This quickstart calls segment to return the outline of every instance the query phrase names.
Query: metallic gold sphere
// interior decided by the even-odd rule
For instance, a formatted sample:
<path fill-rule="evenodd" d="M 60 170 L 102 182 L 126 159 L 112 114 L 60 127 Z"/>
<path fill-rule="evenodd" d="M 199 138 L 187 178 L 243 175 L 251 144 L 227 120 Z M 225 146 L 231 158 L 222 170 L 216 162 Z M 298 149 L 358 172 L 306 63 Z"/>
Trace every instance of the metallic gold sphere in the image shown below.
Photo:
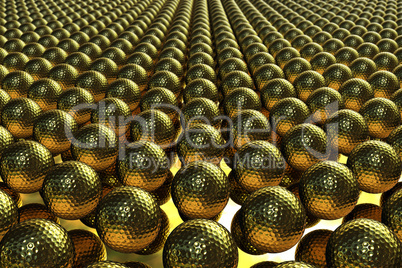
<path fill-rule="evenodd" d="M 45 205 L 37 203 L 31 203 L 20 207 L 18 210 L 19 216 L 19 221 L 20 223 L 31 219 L 45 219 L 60 224 L 59 220 Z"/>
<path fill-rule="evenodd" d="M 383 224 L 377 221 L 369 219 L 356 219 L 351 221 L 344 223 L 333 232 L 327 244 L 326 251 L 326 259 L 328 267 L 357 267 L 361 266 L 384 267 L 399 267 L 401 259 L 401 243 L 395 234 Z M 361 249 L 363 245 L 365 250 Z"/>
<path fill-rule="evenodd" d="M 95 262 L 84 267 L 87 268 L 126 268 L 131 266 L 126 266 L 126 265 L 121 263 L 110 261 L 98 261 L 100 262 Z M 141 268 L 143 267 L 141 266 L 139 266 Z M 146 265 L 145 268 L 147 268 Z M 133 266 L 136 267 L 137 267 L 137 266 Z"/>
<path fill-rule="evenodd" d="M 0 126 L 0 159 L 5 148 L 11 144 L 15 141 L 13 136 L 7 129 L 2 126 Z"/>
<path fill-rule="evenodd" d="M 205 64 L 197 64 L 195 65 L 194 65 L 190 68 L 188 70 L 185 77 L 186 83 L 188 83 L 195 79 L 202 78 L 207 79 L 213 82 L 215 84 L 217 80 L 215 72 L 213 68 Z"/>
<path fill-rule="evenodd" d="M 344 109 L 345 110 L 340 110 L 331 115 L 325 122 L 324 129 L 331 142 L 331 146 L 339 152 L 345 155 L 349 155 L 354 148 L 361 143 L 368 139 L 368 127 L 363 117 L 358 113 L 352 110 Z"/>
<path fill-rule="evenodd" d="M 47 48 L 45 52 L 42 54 L 42 58 L 44 58 L 50 62 L 55 66 L 56 65 L 61 64 L 64 62 L 68 55 L 68 53 L 62 49 L 58 47 L 54 47 L 52 46 L 48 48 Z M 46 47 L 43 43 L 42 45 L 43 45 Z"/>
<path fill-rule="evenodd" d="M 173 73 L 180 79 L 184 78 L 183 77 L 183 72 L 184 74 L 183 68 L 179 61 L 176 60 L 172 58 L 164 58 L 160 60 L 159 60 L 155 66 L 154 72 L 163 71 L 169 71 Z"/>
<path fill-rule="evenodd" d="M 399 63 L 398 59 L 394 54 L 387 52 L 381 52 L 379 53 L 373 57 L 373 61 L 374 61 L 376 65 L 378 70 L 387 71 L 392 72 L 392 71 Z"/>
<path fill-rule="evenodd" d="M 373 137 L 382 139 L 387 138 L 393 129 L 400 125 L 401 120 L 401 116 L 399 111 L 396 105 L 391 101 L 387 99 L 383 98 L 373 98 L 365 103 L 361 108 L 360 113 L 365 119 L 369 129 L 369 135 Z"/>
<path fill-rule="evenodd" d="M 185 62 L 185 58 L 184 54 L 180 50 L 176 48 L 171 47 L 169 48 L 165 48 L 160 52 L 159 56 L 159 60 L 163 59 L 164 58 L 173 58 L 177 60 L 182 64 L 186 63 Z"/>
<path fill-rule="evenodd" d="M 337 64 L 333 64 L 327 68 L 325 70 L 322 75 L 325 79 L 327 86 L 336 90 L 340 90 L 339 89 L 343 83 L 352 78 L 353 78 L 352 72 L 351 72 L 350 68 L 342 64 L 336 63 Z"/>
<path fill-rule="evenodd" d="M 264 187 L 279 185 L 285 171 L 285 161 L 280 151 L 270 143 L 266 141 L 251 141 L 246 143 L 240 148 L 236 154 L 235 159 L 234 177 L 241 187 L 250 192 L 252 192 Z"/>
<path fill-rule="evenodd" d="M 354 111 L 359 112 L 361 108 L 366 102 L 374 97 L 374 93 L 372 88 L 370 84 L 364 80 L 359 78 L 353 78 L 348 80 L 342 84 L 338 91 L 341 95 L 346 109 L 349 109 Z"/>
<path fill-rule="evenodd" d="M 364 42 L 364 39 L 361 37 L 357 35 L 353 35 L 353 34 L 348 36 L 343 39 L 344 44 L 346 47 L 350 47 L 355 49 Z"/>
<path fill-rule="evenodd" d="M 21 195 L 19 193 L 7 186 L 7 184 L 3 182 L 0 182 L 0 190 L 4 191 L 6 193 L 12 198 L 14 202 L 18 209 L 19 208 L 22 206 L 22 202 Z"/>
<path fill-rule="evenodd" d="M 4 127 L 12 134 L 14 138 L 27 138 L 32 136 L 33 132 L 33 123 L 42 112 L 40 107 L 37 103 L 30 99 L 26 98 L 17 98 L 9 101 L 3 108 L 1 115 L 1 121 Z"/>
<path fill-rule="evenodd" d="M 293 85 L 296 91 L 297 95 L 297 97 L 301 100 L 305 102 L 312 92 L 317 89 L 323 87 L 325 87 L 326 83 L 326 82 L 323 76 L 319 73 L 315 71 L 309 70 L 303 72 L 299 74 L 293 82 Z"/>
<path fill-rule="evenodd" d="M 336 58 L 331 54 L 327 52 L 320 52 L 316 54 L 311 58 L 310 62 L 312 69 L 313 70 L 321 74 L 325 73 L 324 72 L 327 68 L 328 67 L 336 63 Z"/>
<path fill-rule="evenodd" d="M 127 253 L 131 253 L 141 251 L 152 243 L 156 238 L 161 227 L 161 214 L 160 209 L 156 202 L 149 193 L 137 187 L 125 186 L 118 187 L 113 190 L 102 199 L 96 210 L 96 229 L 99 236 L 106 245 L 116 251 Z"/>
<path fill-rule="evenodd" d="M 75 229 L 68 232 L 69 237 L 72 241 L 74 249 L 74 267 L 83 268 L 87 266 L 85 265 L 91 264 L 95 262 L 101 261 L 105 261 L 107 256 L 105 247 L 103 243 L 98 236 L 88 231 L 80 229 Z"/>
<path fill-rule="evenodd" d="M 297 246 L 295 254 L 295 260 L 304 262 L 313 265 L 318 268 L 326 268 L 327 266 L 325 252 L 328 241 L 330 237 L 333 232 L 329 230 L 323 229 L 319 229 L 311 232 L 304 236 L 301 240 Z"/>
<path fill-rule="evenodd" d="M 273 79 L 278 78 L 285 78 L 285 75 L 281 68 L 278 65 L 269 63 L 261 66 L 256 69 L 253 75 L 254 80 L 257 88 L 261 91 L 267 83 Z M 226 95 L 225 92 L 224 95 Z"/>
<path fill-rule="evenodd" d="M 167 203 L 171 198 L 171 186 L 173 179 L 173 175 L 171 171 L 168 171 L 168 173 L 164 183 L 160 187 L 155 190 L 150 192 L 150 193 L 160 206 Z"/>
<path fill-rule="evenodd" d="M 30 86 L 31 86 L 34 81 L 34 79 L 31 75 L 26 72 L 22 71 L 15 71 L 7 74 L 6 74 L 2 80 L 1 84 L 1 88 L 10 95 L 11 98 L 26 97 Z"/>
<path fill-rule="evenodd" d="M 106 93 L 106 98 L 116 98 L 126 103 L 131 111 L 135 110 L 138 106 L 140 97 L 140 92 L 139 88 L 136 83 L 128 79 L 122 78 L 118 78 L 109 85 L 107 90 Z"/>
<path fill-rule="evenodd" d="M 100 124 L 106 126 L 111 129 L 115 132 L 118 137 L 123 136 L 127 133 L 128 129 L 128 124 L 126 124 L 126 120 L 131 116 L 131 111 L 128 105 L 123 101 L 117 98 L 106 98 L 101 100 L 97 103 L 97 107 L 92 111 L 91 116 L 91 122 Z"/>
<path fill-rule="evenodd" d="M 263 262 L 262 262 L 255 264 L 249 268 L 272 268 L 277 266 L 278 264 L 277 262 L 265 261 Z"/>
<path fill-rule="evenodd" d="M 327 119 L 334 113 L 340 109 L 344 107 L 343 99 L 339 92 L 332 88 L 328 87 L 323 87 L 313 91 L 307 99 L 305 104 L 308 106 L 311 113 L 313 122 L 315 122 L 321 125 L 324 124 Z"/>
<path fill-rule="evenodd" d="M 374 44 L 366 42 L 364 42 L 356 48 L 357 52 L 358 52 L 360 57 L 366 57 L 370 59 L 373 59 L 376 55 L 380 53 L 379 48 Z"/>
<path fill-rule="evenodd" d="M 308 107 L 305 103 L 298 99 L 293 97 L 288 97 L 282 99 L 275 103 L 270 111 L 270 120 L 272 125 L 273 131 L 281 136 L 283 136 L 293 127 L 306 121 L 310 114 L 310 111 Z"/>
<path fill-rule="evenodd" d="M 118 154 L 118 138 L 114 131 L 104 125 L 98 124 L 89 124 L 79 129 L 74 135 L 74 139 L 71 145 L 71 150 L 74 160 L 82 162 L 88 165 L 97 171 L 103 170 L 111 166 L 116 161 Z"/>
<path fill-rule="evenodd" d="M 148 88 L 150 89 L 159 87 L 163 87 L 171 91 L 175 94 L 176 97 L 179 96 L 182 90 L 180 80 L 174 73 L 167 71 L 160 71 L 153 74 L 148 83 Z"/>
<path fill-rule="evenodd" d="M 31 219 L 18 224 L 9 230 L 0 243 L 1 252 L 0 265 L 6 267 L 16 266 L 27 267 L 35 267 L 46 266 L 54 268 L 59 267 L 72 267 L 74 259 L 74 250 L 72 242 L 66 230 L 61 226 L 51 221 L 43 219 Z"/>
<path fill-rule="evenodd" d="M 259 250 L 253 246 L 247 238 L 246 238 L 242 223 L 240 217 L 242 211 L 240 208 L 235 214 L 232 220 L 231 225 L 231 233 L 237 245 L 237 247 L 248 254 L 253 255 L 260 255 L 264 254 L 264 251 Z"/>
<path fill-rule="evenodd" d="M 209 99 L 205 98 L 195 98 L 183 105 L 182 110 L 182 116 L 181 120 L 183 126 L 188 127 L 194 124 L 203 123 L 217 127 L 221 126 L 220 125 L 220 120 L 215 120 L 219 115 L 219 109 L 216 103 Z"/>
<path fill-rule="evenodd" d="M 225 207 L 229 199 L 229 180 L 223 171 L 217 166 L 211 163 L 201 161 L 193 162 L 186 166 L 181 168 L 176 174 L 173 180 L 172 187 L 172 199 L 177 208 L 186 218 L 193 219 L 201 218 L 210 219 L 218 215 Z"/>
<path fill-rule="evenodd" d="M 74 86 L 75 83 L 79 75 L 78 71 L 72 66 L 68 64 L 59 64 L 55 66 L 49 71 L 48 77 L 59 83 L 61 87 L 65 90 L 70 87 Z"/>
<path fill-rule="evenodd" d="M 266 52 L 258 52 L 249 58 L 247 63 L 249 70 L 253 73 L 261 66 L 267 64 L 275 64 L 275 60 L 272 55 Z"/>
<path fill-rule="evenodd" d="M 112 60 L 108 58 L 102 57 L 93 61 L 90 67 L 90 70 L 99 72 L 100 73 L 107 78 L 108 82 L 112 82 L 117 77 L 118 71 L 118 65 Z"/>
<path fill-rule="evenodd" d="M 275 57 L 276 64 L 281 68 L 283 68 L 287 62 L 294 58 L 299 57 L 300 57 L 300 54 L 297 49 L 296 49 L 292 47 L 285 47 L 278 52 Z"/>
<path fill-rule="evenodd" d="M 248 70 L 247 65 L 242 59 L 236 58 L 228 58 L 221 63 L 219 67 L 219 72 L 220 76 L 222 79 L 229 73 L 233 71 L 242 71 L 246 73 L 248 73 Z"/>
<path fill-rule="evenodd" d="M 251 109 L 259 111 L 261 110 L 261 102 L 260 98 L 256 92 L 249 88 L 240 87 L 232 90 L 225 97 L 223 103 L 223 107 L 226 115 L 230 117 L 234 117 L 240 112 L 245 109 Z"/>
<path fill-rule="evenodd" d="M 132 268 L 150 268 L 152 267 L 144 263 L 138 262 L 126 262 L 125 264 L 124 262 L 125 267 Z M 119 268 L 118 266 L 117 268 Z"/>
<path fill-rule="evenodd" d="M 291 47 L 291 43 L 285 39 L 283 38 L 279 38 L 272 41 L 268 46 L 266 39 L 264 39 L 265 44 L 267 45 L 269 49 L 269 53 L 273 56 L 276 57 L 276 54 L 281 50 L 286 47 Z"/>
<path fill-rule="evenodd" d="M 238 112 L 233 118 L 232 129 L 230 129 L 233 141 L 234 148 L 238 149 L 248 142 L 256 140 L 264 140 L 268 141 L 271 137 L 271 128 L 270 124 L 268 120 L 261 112 L 251 109 L 246 109 Z"/>
<path fill-rule="evenodd" d="M 70 65 L 77 69 L 78 72 L 81 73 L 88 70 L 90 66 L 92 61 L 90 57 L 87 55 L 81 52 L 75 52 L 71 54 L 66 58 L 65 62 Z"/>
<path fill-rule="evenodd" d="M 359 55 L 357 51 L 353 48 L 349 47 L 343 47 L 336 51 L 334 55 L 338 63 L 345 64 L 343 65 L 349 66 L 353 61 L 359 57 Z"/>
<path fill-rule="evenodd" d="M 74 220 L 82 218 L 86 216 L 96 208 L 100 200 L 102 191 L 101 182 L 98 175 L 94 169 L 83 163 L 74 161 L 68 161 L 57 165 L 48 172 L 44 180 L 42 188 L 40 192 L 43 199 L 47 207 L 58 217 L 65 219 Z"/>
<path fill-rule="evenodd" d="M 304 123 L 295 126 L 289 130 L 283 138 L 282 143 L 281 150 L 285 158 L 287 163 L 297 170 L 304 171 L 314 164 L 322 160 L 328 159 L 327 151 L 328 147 L 326 134 L 322 129 L 317 126 L 308 123 Z"/>
<path fill-rule="evenodd" d="M 161 209 L 160 208 L 161 218 L 161 225 L 160 229 L 156 238 L 152 243 L 142 250 L 138 252 L 136 252 L 136 254 L 143 255 L 150 255 L 155 253 L 163 249 L 165 243 L 169 234 L 170 228 L 170 224 L 169 219 L 166 213 Z M 141 268 L 142 266 L 138 267 Z M 131 267 L 133 266 L 128 266 Z"/>
<path fill-rule="evenodd" d="M 381 222 L 381 218 L 382 208 L 379 206 L 374 204 L 368 203 L 363 203 L 355 206 L 355 208 L 347 215 L 343 218 L 343 223 L 356 219 L 360 218 L 364 218 L 371 219 Z"/>
<path fill-rule="evenodd" d="M 19 70 L 23 70 L 28 62 L 29 61 L 29 57 L 24 54 L 23 54 L 20 52 L 11 52 L 4 58 L 2 64 L 11 72 Z"/>
<path fill-rule="evenodd" d="M 247 241 L 259 251 L 272 253 L 285 251 L 295 245 L 299 240 L 304 232 L 306 221 L 306 213 L 299 199 L 291 192 L 284 188 L 276 186 L 262 188 L 254 192 L 247 198 L 242 207 L 239 215 L 240 227 L 244 233 Z M 265 213 L 268 206 L 275 213 Z M 276 211 L 282 211 L 278 214 Z"/>
<path fill-rule="evenodd" d="M 265 84 L 265 86 L 261 89 L 261 100 L 265 110 L 266 108 L 269 112 L 275 104 L 279 101 L 284 98 L 291 97 L 296 97 L 296 92 L 292 84 L 288 81 L 282 78 L 275 78 Z"/>
<path fill-rule="evenodd" d="M 228 178 L 230 187 L 230 197 L 233 201 L 239 205 L 242 205 L 247 197 L 248 197 L 250 193 L 240 186 L 236 179 L 235 178 L 235 173 L 236 172 L 232 171 L 228 174 Z"/>
<path fill-rule="evenodd" d="M 202 98 L 207 98 L 215 102 L 217 102 L 219 98 L 218 90 L 217 89 L 216 85 L 211 81 L 207 79 L 199 78 L 200 79 L 195 79 L 191 81 L 191 82 L 187 84 L 183 91 L 183 97 L 185 104 L 195 98 L 204 97 Z"/>
<path fill-rule="evenodd" d="M 121 182 L 125 185 L 138 187 L 148 191 L 154 191 L 163 185 L 169 173 L 168 173 L 170 166 L 169 160 L 165 152 L 161 147 L 154 143 L 149 141 L 139 141 L 128 144 L 125 149 L 125 154 L 124 158 L 118 160 L 117 165 L 118 175 Z"/>
<path fill-rule="evenodd" d="M 148 76 L 150 76 L 152 73 L 154 67 L 153 60 L 148 54 L 141 52 L 136 52 L 132 54 L 131 54 L 127 60 L 127 64 L 135 64 L 141 67 L 146 71 Z"/>
<path fill-rule="evenodd" d="M 18 219 L 19 217 L 17 204 L 14 202 L 13 198 L 4 191 L 0 189 L 0 198 L 2 206 L 2 210 L 0 216 L 1 221 L 0 228 L 0 239 L 2 239 L 7 232 L 8 232 L 11 227 L 18 223 Z"/>
<path fill-rule="evenodd" d="M 402 233 L 401 216 L 402 212 L 401 210 L 402 196 L 402 192 L 399 188 L 399 190 L 395 191 L 384 203 L 382 207 L 381 221 L 393 231 L 402 243 Z"/>
<path fill-rule="evenodd" d="M 377 71 L 372 74 L 367 80 L 374 92 L 374 97 L 386 98 L 389 99 L 393 93 L 395 93 L 400 87 L 398 79 L 394 74 L 388 71 Z"/>
<path fill-rule="evenodd" d="M 86 90 L 93 95 L 94 101 L 97 102 L 104 98 L 105 96 L 108 85 L 108 81 L 106 76 L 99 72 L 95 71 L 91 70 L 93 71 L 86 71 L 77 77 L 75 84 L 75 86 Z"/>
<path fill-rule="evenodd" d="M 91 112 L 90 106 L 95 104 L 93 95 L 89 92 L 83 88 L 75 87 L 76 88 L 71 88 L 63 92 L 59 97 L 57 104 L 57 109 L 64 111 L 68 113 L 73 116 L 76 121 L 78 125 L 82 125 L 90 120 Z"/>
<path fill-rule="evenodd" d="M 187 63 L 187 67 L 190 68 L 194 65 L 199 64 L 205 64 L 213 68 L 215 67 L 215 63 L 214 59 L 211 55 L 204 52 L 199 52 L 194 54 L 190 56 Z M 176 65 L 176 61 L 180 64 L 176 59 L 174 62 Z M 171 60 L 173 60 L 172 58 Z"/>
<path fill-rule="evenodd" d="M 125 65 L 120 69 L 118 74 L 117 75 L 117 80 L 120 78 L 125 78 L 130 80 L 136 84 L 140 90 L 140 91 L 144 91 L 147 87 L 148 77 L 147 71 L 142 67 L 141 66 L 136 64 L 131 63 Z M 115 83 L 115 81 L 111 83 L 111 85 Z"/>
<path fill-rule="evenodd" d="M 396 185 L 399 179 L 401 172 L 401 161 L 399 156 L 393 148 L 385 142 L 372 140 L 371 141 L 367 141 L 360 144 L 353 149 L 347 160 L 347 166 L 351 169 L 359 184 L 359 188 L 365 192 L 374 193 L 381 193 L 390 189 Z M 385 164 L 388 169 L 382 169 Z"/>
<path fill-rule="evenodd" d="M 285 74 L 286 79 L 292 83 L 294 82 L 298 75 L 305 71 L 311 70 L 313 68 L 312 67 L 308 61 L 300 57 L 296 57 L 288 61 L 283 68 L 284 76 Z"/>
<path fill-rule="evenodd" d="M 19 141 L 21 142 L 14 143 L 8 146 L 3 152 L 0 164 L 0 173 L 3 180 L 9 187 L 18 192 L 25 193 L 30 193 L 38 191 L 41 187 L 45 176 L 48 171 L 54 164 L 53 158 L 50 152 L 45 147 L 38 143 L 33 141 Z M 22 159 L 19 155 L 25 155 Z"/>
<path fill-rule="evenodd" d="M 166 241 L 163 251 L 163 265 L 167 268 L 173 267 L 194 266 L 206 267 L 211 266 L 215 266 L 225 268 L 235 268 L 238 264 L 238 252 L 236 244 L 228 230 L 220 224 L 211 220 L 197 219 L 184 222 L 174 229 Z M 219 237 L 218 241 L 215 237 Z"/>
<path fill-rule="evenodd" d="M 151 89 L 145 93 L 142 97 L 140 101 L 140 105 L 141 111 L 145 111 L 153 109 L 161 111 L 167 114 L 175 123 L 178 122 L 179 117 L 178 110 L 178 101 L 175 96 L 173 92 L 165 88 L 160 87 Z"/>
<path fill-rule="evenodd" d="M 34 123 L 33 128 L 33 135 L 34 139 L 46 147 L 52 154 L 56 155 L 64 152 L 69 150 L 73 138 L 73 134 L 78 128 L 77 124 L 74 118 L 69 114 L 63 111 L 54 109 L 46 112 L 37 117 Z"/>
<path fill-rule="evenodd" d="M 188 163 L 201 160 L 217 164 L 219 164 L 225 152 L 225 141 L 219 131 L 213 127 L 209 125 L 203 124 L 195 124 L 190 127 L 186 129 L 179 139 L 177 147 L 177 153 L 179 157 L 183 164 L 188 164 Z"/>
<path fill-rule="evenodd" d="M 101 56 L 102 50 L 99 46 L 93 43 L 87 42 L 86 43 L 82 44 L 78 50 L 78 52 L 81 52 L 87 55 L 93 60 Z"/>
<path fill-rule="evenodd" d="M 323 47 L 318 44 L 314 42 L 313 42 L 305 44 L 299 51 L 300 55 L 300 56 L 304 58 L 308 61 L 310 62 L 313 57 L 317 54 L 321 52 L 323 52 Z"/>
<path fill-rule="evenodd" d="M 51 79 L 47 78 L 43 78 L 36 81 L 29 87 L 28 94 L 28 98 L 32 99 L 39 105 L 43 112 L 54 109 L 56 109 L 58 100 L 63 91 L 61 86 L 55 81 Z"/>
<path fill-rule="evenodd" d="M 158 110 L 150 109 L 140 113 L 135 117 L 131 123 L 130 128 L 130 136 L 132 141 L 150 141 L 158 145 L 162 148 L 165 149 L 171 145 L 174 140 L 176 136 L 176 132 L 175 127 L 173 122 L 169 116 L 163 112 Z"/>
<path fill-rule="evenodd" d="M 306 213 L 306 224 L 305 228 L 310 228 L 316 225 L 320 222 L 321 219 L 320 219 L 309 212 L 305 209 Z M 299 182 L 302 174 L 300 174 L 298 178 L 299 181 L 289 186 L 289 187 L 286 188 L 291 192 L 299 199 L 300 199 L 300 184 Z M 283 179 L 280 185 L 281 187 L 283 184 Z"/>
<path fill-rule="evenodd" d="M 305 171 L 301 178 L 299 191 L 301 200 L 307 211 L 317 218 L 331 220 L 342 218 L 352 211 L 356 204 L 360 194 L 358 182 L 353 175 L 353 173 L 345 166 L 334 161 L 324 161 L 315 164 Z"/>
<path fill-rule="evenodd" d="M 220 87 L 220 89 L 224 96 L 228 95 L 231 91 L 237 88 L 242 87 L 253 89 L 254 87 L 253 79 L 250 76 L 250 75 L 244 72 L 240 71 L 232 71 L 225 76 L 221 82 Z"/>

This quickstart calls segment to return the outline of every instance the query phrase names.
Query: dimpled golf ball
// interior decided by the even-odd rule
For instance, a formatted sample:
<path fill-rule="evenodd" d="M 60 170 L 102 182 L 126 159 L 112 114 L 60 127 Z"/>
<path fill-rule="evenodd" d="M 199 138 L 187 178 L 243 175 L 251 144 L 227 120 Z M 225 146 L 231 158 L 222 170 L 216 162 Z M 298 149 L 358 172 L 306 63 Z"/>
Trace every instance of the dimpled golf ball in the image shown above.
<path fill-rule="evenodd" d="M 304 262 L 290 261 L 286 262 L 283 262 L 274 267 L 277 268 L 314 268 L 316 267 L 312 265 Z"/>
<path fill-rule="evenodd" d="M 245 144 L 239 149 L 235 156 L 235 166 L 234 170 L 235 174 L 235 178 L 241 187 L 250 192 L 255 191 L 266 186 L 278 186 L 284 175 L 286 164 L 281 152 L 272 144 L 266 141 L 253 141 Z"/>
<path fill-rule="evenodd" d="M 154 143 L 149 141 L 140 141 L 131 143 L 126 146 L 124 158 L 118 159 L 117 168 L 119 179 L 122 184 L 130 186 L 135 186 L 143 189 L 147 191 L 153 191 L 161 187 L 167 178 L 170 166 L 169 160 L 165 152 L 161 147 Z"/>
<path fill-rule="evenodd" d="M 402 201 L 402 190 L 399 189 L 390 196 L 384 203 L 382 207 L 383 207 L 381 218 L 381 221 L 386 225 L 394 232 L 401 242 L 402 244 L 402 205 L 401 207 Z"/>
<path fill-rule="evenodd" d="M 75 160 L 85 163 L 98 171 L 104 170 L 112 165 L 116 161 L 118 154 L 118 141 L 117 136 L 114 131 L 106 126 L 99 124 L 89 124 L 79 129 L 74 135 L 74 140 L 72 141 L 71 148 L 72 155 Z"/>
<path fill-rule="evenodd" d="M 399 179 L 401 174 L 401 161 L 399 156 L 391 146 L 384 142 L 372 140 L 371 141 L 367 141 L 360 144 L 353 149 L 347 160 L 347 165 L 353 173 L 359 184 L 359 188 L 364 191 L 371 193 L 381 193 L 390 189 L 395 186 Z"/>
<path fill-rule="evenodd" d="M 84 268 L 86 265 L 94 263 L 100 261 L 106 261 L 106 250 L 105 246 L 98 236 L 91 232 L 86 230 L 79 229 L 75 229 L 68 232 L 69 237 L 72 241 L 74 249 L 74 267 L 80 268 Z"/>
<path fill-rule="evenodd" d="M 225 207 L 229 199 L 229 180 L 221 168 L 211 163 L 200 161 L 193 162 L 181 168 L 176 174 L 173 180 L 171 188 L 172 198 L 174 203 L 179 211 L 186 217 L 192 219 L 201 218 L 210 219 L 218 215 Z"/>
<path fill-rule="evenodd" d="M 326 247 L 329 239 L 333 231 L 322 229 L 318 229 L 320 230 L 315 230 L 307 234 L 302 238 L 297 246 L 295 254 L 295 261 L 302 261 L 309 264 L 313 265 L 318 268 L 326 268 L 327 266 L 325 254 Z"/>
<path fill-rule="evenodd" d="M 165 244 L 163 251 L 163 264 L 165 268 L 176 267 L 211 267 L 234 268 L 238 266 L 238 252 L 236 244 L 228 230 L 218 223 L 211 220 L 197 219 L 185 222 L 181 224 L 172 231 Z"/>
<path fill-rule="evenodd" d="M 270 115 L 269 115 L 273 130 L 276 133 L 283 137 L 291 128 L 295 126 L 306 122 L 310 114 L 310 110 L 306 104 L 302 101 L 296 98 L 292 97 L 288 97 L 280 100 L 273 105 L 270 111 Z"/>
<path fill-rule="evenodd" d="M 277 262 L 265 261 L 263 262 L 262 262 L 255 264 L 249 268 L 272 268 L 277 266 L 278 264 Z"/>
<path fill-rule="evenodd" d="M 109 247 L 119 252 L 130 253 L 141 251 L 152 243 L 156 238 L 161 227 L 161 220 L 160 209 L 156 202 L 149 193 L 139 188 L 130 186 L 122 186 L 114 189 L 103 198 L 96 210 L 96 216 L 95 223 L 97 232 L 102 241 Z"/>
<path fill-rule="evenodd" d="M 177 147 L 177 151 L 179 158 L 183 164 L 187 164 L 191 162 L 201 160 L 219 164 L 225 152 L 225 141 L 219 131 L 213 127 L 209 125 L 203 124 L 194 124 L 194 125 L 186 129 L 179 139 Z"/>
<path fill-rule="evenodd" d="M 368 219 L 357 219 L 347 222 L 338 227 L 331 235 L 326 248 L 326 259 L 328 267 L 337 267 L 341 268 L 346 267 L 400 267 L 402 250 L 402 245 L 395 234 L 384 224 L 374 220 Z"/>
<path fill-rule="evenodd" d="M 325 132 L 320 128 L 314 125 L 308 123 L 304 123 L 295 126 L 289 130 L 283 138 L 281 145 L 281 150 L 285 158 L 287 163 L 297 170 L 304 171 L 314 164 L 328 158 L 327 147 L 327 138 Z"/>
<path fill-rule="evenodd" d="M 47 174 L 44 180 L 42 188 L 40 192 L 45 203 L 54 214 L 60 218 L 72 220 L 79 219 L 86 216 L 96 208 L 101 198 L 102 187 L 98 174 L 89 166 L 83 163 L 75 161 L 67 161 L 53 167 Z"/>
<path fill-rule="evenodd" d="M 278 186 L 268 186 L 260 189 L 252 193 L 245 201 L 241 209 L 239 217 L 241 229 L 244 233 L 246 240 L 258 250 L 267 253 L 274 253 L 286 251 L 295 245 L 300 239 L 305 230 L 306 220 L 306 213 L 300 200 L 292 193 L 286 189 Z"/>
<path fill-rule="evenodd" d="M 60 222 L 58 218 L 51 212 L 49 208 L 42 204 L 36 203 L 32 203 L 21 206 L 18 210 L 19 216 L 19 221 L 20 223 L 27 220 L 34 219 L 46 219 L 54 222 L 60 224 Z"/>
<path fill-rule="evenodd" d="M 1 240 L 4 236 L 12 226 L 18 223 L 18 217 L 19 217 L 17 205 L 12 198 L 12 197 L 2 190 L 0 190 L 0 204 L 1 210 L 0 217 L 1 221 L 0 228 L 0 238 Z"/>
<path fill-rule="evenodd" d="M 41 189 L 45 175 L 54 164 L 54 160 L 49 150 L 39 143 L 32 141 L 19 141 L 8 146 L 3 152 L 0 164 L 0 173 L 3 181 L 12 189 L 21 193 L 32 193 Z"/>
<path fill-rule="evenodd" d="M 359 197 L 360 193 L 357 180 L 356 179 L 348 168 L 342 164 L 332 161 L 324 161 L 315 164 L 305 171 L 302 176 L 300 182 L 300 187 L 299 191 L 301 200 L 307 211 L 318 218 L 330 220 L 341 218 L 349 213 L 355 206 Z"/>
<path fill-rule="evenodd" d="M 325 131 L 331 142 L 332 147 L 339 150 L 339 152 L 345 155 L 349 155 L 352 150 L 359 144 L 367 140 L 369 136 L 368 135 L 368 127 L 363 117 L 358 113 L 354 111 L 346 109 L 344 109 L 334 113 L 333 115 L 326 120 L 324 127 Z"/>
<path fill-rule="evenodd" d="M 387 191 L 381 194 L 380 202 L 380 206 L 383 207 L 384 203 L 388 200 L 390 196 L 397 191 L 402 188 L 402 182 L 398 182 L 394 187 Z"/>
<path fill-rule="evenodd" d="M 84 267 L 87 268 L 127 268 L 130 266 L 127 266 L 121 263 L 110 261 L 102 261 L 98 262 L 95 262 Z"/>
<path fill-rule="evenodd" d="M 21 267 L 38 267 L 67 268 L 73 266 L 74 256 L 74 251 L 73 244 L 66 230 L 61 226 L 51 221 L 43 219 L 31 219 L 15 225 L 3 238 L 0 244 L 1 253 L 0 254 L 0 265 L 3 267 L 10 267 L 14 266 Z"/>
<path fill-rule="evenodd" d="M 33 127 L 33 133 L 34 139 L 46 147 L 52 154 L 56 155 L 64 152 L 70 149 L 71 145 L 71 141 L 73 138 L 73 133 L 77 131 L 78 127 L 76 122 L 73 116 L 64 111 L 55 109 L 45 112 L 38 117 L 35 121 Z"/>
<path fill-rule="evenodd" d="M 161 218 L 161 226 L 157 236 L 153 242 L 145 248 L 143 250 L 136 252 L 136 254 L 143 255 L 150 255 L 162 250 L 165 243 L 170 232 L 170 222 L 168 217 L 166 213 L 161 209 L 160 208 Z"/>
<path fill-rule="evenodd" d="M 362 218 L 366 218 L 376 220 L 380 222 L 381 222 L 381 218 L 382 208 L 379 206 L 374 204 L 368 203 L 363 203 L 355 206 L 355 208 L 347 215 L 343 218 L 343 223 L 354 219 Z"/>
<path fill-rule="evenodd" d="M 401 116 L 399 111 L 395 103 L 387 99 L 383 98 L 373 98 L 365 103 L 360 109 L 360 113 L 364 118 L 368 126 L 369 134 L 371 137 L 383 139 L 388 137 L 392 130 L 396 128 L 401 122 Z"/>

